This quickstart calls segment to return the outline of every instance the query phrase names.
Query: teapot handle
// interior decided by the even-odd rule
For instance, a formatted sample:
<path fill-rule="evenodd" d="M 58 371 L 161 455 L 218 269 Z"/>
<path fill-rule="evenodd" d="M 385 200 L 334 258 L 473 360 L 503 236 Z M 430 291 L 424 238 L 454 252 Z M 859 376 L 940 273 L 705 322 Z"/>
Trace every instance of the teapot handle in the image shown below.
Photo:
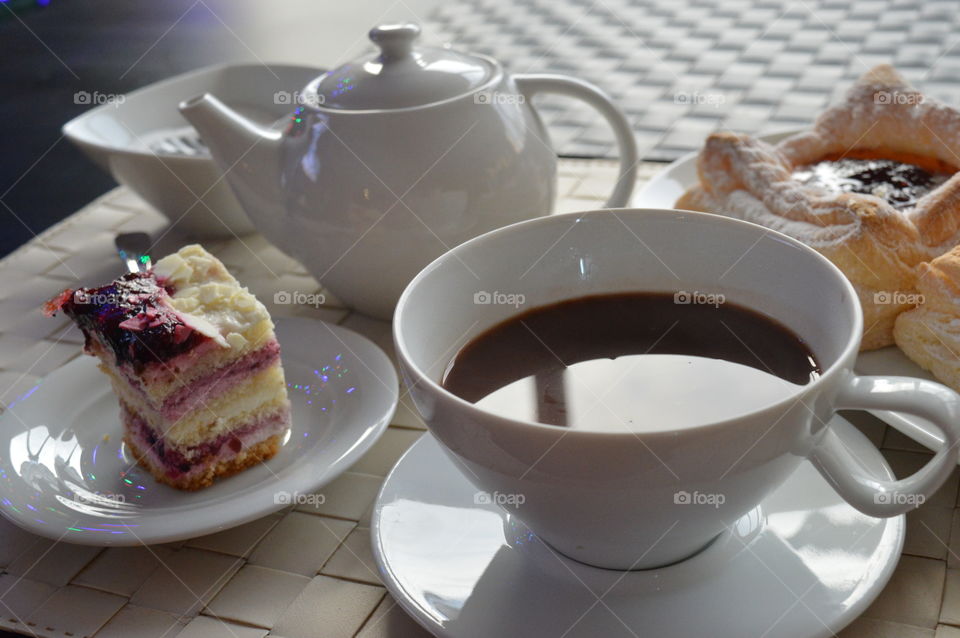
<path fill-rule="evenodd" d="M 609 208 L 627 207 L 635 184 L 639 159 L 636 141 L 631 128 L 624 114 L 604 91 L 594 85 L 584 81 L 563 75 L 549 74 L 520 74 L 512 76 L 518 87 L 528 101 L 537 93 L 553 93 L 580 99 L 599 111 L 613 129 L 620 152 L 620 167 L 619 176 L 612 192 L 605 205 Z"/>

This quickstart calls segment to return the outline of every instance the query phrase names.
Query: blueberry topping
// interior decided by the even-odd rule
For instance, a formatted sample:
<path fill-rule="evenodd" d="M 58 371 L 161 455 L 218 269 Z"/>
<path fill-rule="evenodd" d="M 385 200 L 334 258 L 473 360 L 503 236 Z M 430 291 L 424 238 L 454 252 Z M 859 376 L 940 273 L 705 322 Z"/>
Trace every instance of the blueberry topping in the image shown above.
<path fill-rule="evenodd" d="M 885 159 L 866 159 L 845 158 L 837 160 L 825 160 L 816 164 L 799 168 L 793 173 L 793 178 L 806 184 L 820 186 L 832 192 L 849 192 L 872 195 L 885 199 L 893 207 L 901 210 L 916 205 L 918 199 L 922 197 L 947 180 L 949 175 L 941 173 L 932 173 L 916 165 Z"/>
<path fill-rule="evenodd" d="M 60 308 L 79 325 L 85 335 L 89 346 L 93 333 L 114 352 L 118 365 L 129 361 L 137 371 L 150 363 L 162 362 L 188 351 L 207 338 L 186 325 L 174 309 L 164 302 L 171 292 L 159 284 L 153 273 L 128 273 L 110 284 L 97 288 L 81 288 L 57 299 Z"/>

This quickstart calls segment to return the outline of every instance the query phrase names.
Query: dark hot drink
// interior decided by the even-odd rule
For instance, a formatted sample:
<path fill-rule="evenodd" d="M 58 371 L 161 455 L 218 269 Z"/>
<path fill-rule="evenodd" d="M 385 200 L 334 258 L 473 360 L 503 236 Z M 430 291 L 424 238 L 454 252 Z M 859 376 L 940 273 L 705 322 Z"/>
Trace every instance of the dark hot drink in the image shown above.
<path fill-rule="evenodd" d="M 452 393 L 484 409 L 511 418 L 583 429 L 613 431 L 651 431 L 701 424 L 746 413 L 784 398 L 821 373 L 815 356 L 801 338 L 774 319 L 714 295 L 658 293 L 629 293 L 584 297 L 534 309 L 509 319 L 478 336 L 454 357 L 444 375 L 443 386 Z"/>

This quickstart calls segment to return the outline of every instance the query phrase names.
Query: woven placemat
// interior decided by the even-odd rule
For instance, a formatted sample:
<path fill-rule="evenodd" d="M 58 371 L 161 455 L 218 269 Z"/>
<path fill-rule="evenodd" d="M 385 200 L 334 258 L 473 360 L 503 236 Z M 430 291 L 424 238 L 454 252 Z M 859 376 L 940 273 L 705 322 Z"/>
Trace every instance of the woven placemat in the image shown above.
<path fill-rule="evenodd" d="M 403 392 L 398 411 L 385 434 L 350 470 L 318 492 L 324 496 L 218 534 L 150 547 L 104 548 L 69 545 L 34 536 L 0 518 L 0 629 L 47 638 L 328 638 L 425 638 L 429 635 L 403 612 L 382 586 L 370 545 L 371 507 L 385 475 L 425 428 L 408 396 Z M 112 240 L 117 232 L 146 231 L 156 236 L 165 232 L 169 222 L 126 189 L 119 187 L 0 261 L 0 405 L 6 406 L 35 387 L 42 377 L 81 354 L 82 336 L 63 319 L 48 319 L 39 312 L 40 303 L 63 289 L 106 279 L 105 266 L 117 272 Z M 960 510 L 956 509 L 960 475 L 957 471 L 935 496 L 908 515 L 905 551 L 889 584 L 870 608 L 839 635 L 843 638 L 960 638 Z M 315 279 L 257 234 L 239 239 L 204 242 L 269 307 L 273 316 L 307 316 L 337 323 L 370 337 L 392 356 L 390 325 L 352 313 L 327 292 L 325 306 L 273 304 L 277 291 L 322 292 Z M 558 213 L 598 207 L 619 172 L 614 162 L 569 160 L 560 162 Z M 931 452 L 864 413 L 845 413 L 882 451 L 899 477 L 913 472 L 928 459 Z M 162 255 L 187 240 L 171 232 L 155 252 Z M 662 168 L 661 164 L 641 164 L 638 186 Z"/>
<path fill-rule="evenodd" d="M 512 72 L 559 72 L 592 81 L 610 93 L 627 113 L 646 159 L 669 160 L 699 148 L 707 132 L 720 128 L 752 133 L 805 125 L 861 73 L 879 63 L 891 63 L 933 97 L 960 104 L 960 8 L 955 1 L 854 0 L 458 0 L 445 3 L 431 15 L 426 36 L 497 57 Z M 567 99 L 546 98 L 537 102 L 560 154 L 587 157 L 612 157 L 617 153 L 607 127 L 589 108 Z"/>

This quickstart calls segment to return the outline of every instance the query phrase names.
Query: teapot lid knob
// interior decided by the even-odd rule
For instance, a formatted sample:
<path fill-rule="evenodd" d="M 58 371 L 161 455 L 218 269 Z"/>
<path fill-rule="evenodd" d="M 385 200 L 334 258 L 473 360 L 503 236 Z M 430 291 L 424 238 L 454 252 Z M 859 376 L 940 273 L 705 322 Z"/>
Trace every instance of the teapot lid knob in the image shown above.
<path fill-rule="evenodd" d="M 373 28 L 369 33 L 369 38 L 381 49 L 381 56 L 384 61 L 406 57 L 410 55 L 414 43 L 420 34 L 420 27 L 413 23 L 383 25 Z"/>
<path fill-rule="evenodd" d="M 420 46 L 417 41 L 422 29 L 415 23 L 392 23 L 377 26 L 369 31 L 369 38 L 380 50 L 372 55 L 368 53 L 356 60 L 332 69 L 307 85 L 301 101 L 327 111 L 374 111 L 412 108 L 460 98 L 471 101 L 472 93 L 493 80 L 502 69 L 494 60 L 483 56 L 461 53 L 445 47 Z"/>

